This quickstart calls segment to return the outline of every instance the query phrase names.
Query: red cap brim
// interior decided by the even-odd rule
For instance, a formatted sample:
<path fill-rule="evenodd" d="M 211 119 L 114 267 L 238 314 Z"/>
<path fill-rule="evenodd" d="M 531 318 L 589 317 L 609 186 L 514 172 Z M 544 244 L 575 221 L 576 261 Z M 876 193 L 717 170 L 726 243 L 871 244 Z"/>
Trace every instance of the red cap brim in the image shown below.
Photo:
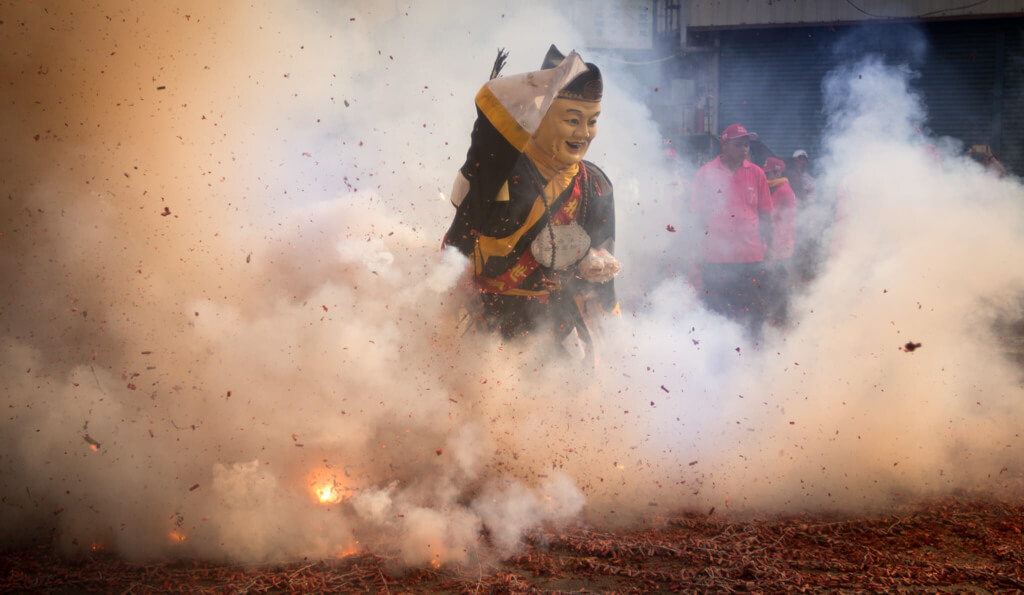
<path fill-rule="evenodd" d="M 746 134 L 732 137 L 728 138 L 720 138 L 721 142 L 727 142 L 727 141 L 746 137 L 753 141 L 758 141 L 758 134 L 756 133 L 749 132 Z"/>

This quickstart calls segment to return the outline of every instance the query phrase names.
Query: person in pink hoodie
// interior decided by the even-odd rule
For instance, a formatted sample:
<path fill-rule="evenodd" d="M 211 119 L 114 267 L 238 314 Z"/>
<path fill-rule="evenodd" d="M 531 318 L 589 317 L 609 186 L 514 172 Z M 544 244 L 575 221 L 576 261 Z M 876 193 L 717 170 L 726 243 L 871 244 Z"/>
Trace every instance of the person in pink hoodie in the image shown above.
<path fill-rule="evenodd" d="M 796 231 L 797 203 L 795 194 L 787 178 L 783 176 L 786 164 L 780 159 L 768 157 L 763 167 L 771 193 L 774 206 L 773 217 L 773 225 L 774 229 L 769 274 L 771 285 L 767 293 L 769 316 L 769 322 L 776 325 L 784 325 L 787 319 L 789 296 L 792 289 L 793 267 L 793 259 Z"/>
<path fill-rule="evenodd" d="M 750 141 L 758 138 L 737 122 L 727 127 L 720 136 L 722 154 L 701 167 L 695 176 L 690 197 L 690 210 L 696 222 L 695 240 L 701 243 L 694 251 L 693 275 L 699 283 L 700 295 L 707 309 L 737 321 L 745 326 L 755 340 L 760 339 L 768 315 L 762 289 L 765 284 L 773 243 L 772 199 L 764 172 L 760 167 L 750 162 Z"/>

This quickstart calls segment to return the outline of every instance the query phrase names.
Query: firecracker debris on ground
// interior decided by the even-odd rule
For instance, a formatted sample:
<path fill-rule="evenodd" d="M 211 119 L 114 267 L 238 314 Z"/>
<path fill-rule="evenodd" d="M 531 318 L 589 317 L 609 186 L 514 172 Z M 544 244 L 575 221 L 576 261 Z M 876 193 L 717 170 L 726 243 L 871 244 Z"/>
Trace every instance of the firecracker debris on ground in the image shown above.
<path fill-rule="evenodd" d="M 585 527 L 534 530 L 524 537 L 520 553 L 498 562 L 411 568 L 401 566 L 397 555 L 370 551 L 341 558 L 256 566 L 183 559 L 134 565 L 111 553 L 96 553 L 71 559 L 57 555 L 50 545 L 4 551 L 0 557 L 0 592 L 47 593 L 315 593 L 338 592 L 411 593 L 600 593 L 713 592 L 717 593 L 868 592 L 945 592 L 1004 593 L 1024 591 L 1024 504 L 982 498 L 948 497 L 912 505 L 900 512 L 859 518 L 809 513 L 758 518 L 734 513 L 683 512 L 649 520 L 644 529 L 600 531 Z"/>

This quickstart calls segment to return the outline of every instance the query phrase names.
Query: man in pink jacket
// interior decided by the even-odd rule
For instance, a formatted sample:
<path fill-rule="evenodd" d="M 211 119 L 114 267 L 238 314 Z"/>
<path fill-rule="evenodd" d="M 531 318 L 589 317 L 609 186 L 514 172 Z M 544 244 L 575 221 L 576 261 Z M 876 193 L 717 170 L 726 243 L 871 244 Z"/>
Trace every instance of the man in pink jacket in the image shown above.
<path fill-rule="evenodd" d="M 727 127 L 720 136 L 722 154 L 699 169 L 695 177 L 691 194 L 690 209 L 697 217 L 697 233 L 702 243 L 695 251 L 694 267 L 699 274 L 702 287 L 702 298 L 707 308 L 746 325 L 754 339 L 760 339 L 767 313 L 761 287 L 767 280 L 766 260 L 770 260 L 773 243 L 773 203 L 764 171 L 749 161 L 751 140 L 757 140 L 757 134 L 748 132 L 743 125 L 737 123 Z"/>

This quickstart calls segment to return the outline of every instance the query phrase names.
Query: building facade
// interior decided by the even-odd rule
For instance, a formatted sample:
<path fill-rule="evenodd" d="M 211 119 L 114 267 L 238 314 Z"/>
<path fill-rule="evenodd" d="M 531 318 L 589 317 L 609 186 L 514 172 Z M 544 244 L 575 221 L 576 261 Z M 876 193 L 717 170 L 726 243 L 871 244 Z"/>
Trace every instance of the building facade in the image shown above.
<path fill-rule="evenodd" d="M 636 64 L 637 76 L 656 90 L 648 100 L 665 142 L 700 164 L 717 154 L 716 134 L 727 124 L 738 121 L 761 134 L 766 152 L 787 157 L 798 147 L 819 155 L 827 122 L 827 98 L 822 84 L 830 74 L 867 58 L 908 70 L 909 89 L 918 96 L 924 109 L 922 131 L 932 136 L 953 139 L 965 149 L 971 145 L 989 145 L 1011 173 L 1024 174 L 1024 29 L 1024 0 L 957 1 L 951 0 L 896 2 L 869 0 L 817 2 L 800 0 L 631 0 L 617 5 L 634 19 L 650 14 L 649 46 L 623 48 Z"/>

